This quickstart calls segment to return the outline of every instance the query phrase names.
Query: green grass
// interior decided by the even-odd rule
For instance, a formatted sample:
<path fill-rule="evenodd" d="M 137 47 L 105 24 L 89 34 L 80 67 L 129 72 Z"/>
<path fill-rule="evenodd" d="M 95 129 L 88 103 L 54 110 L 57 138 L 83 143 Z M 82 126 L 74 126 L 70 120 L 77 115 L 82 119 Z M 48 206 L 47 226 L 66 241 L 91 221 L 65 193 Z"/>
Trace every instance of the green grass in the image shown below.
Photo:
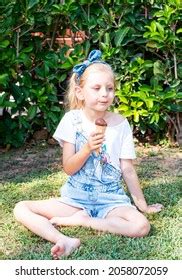
<path fill-rule="evenodd" d="M 154 154 L 152 147 L 145 148 L 137 147 L 138 159 L 136 165 L 137 170 L 146 199 L 150 203 L 160 202 L 166 207 L 161 213 L 148 215 L 147 216 L 151 224 L 151 231 L 149 235 L 143 238 L 130 238 L 109 234 L 99 233 L 91 229 L 76 227 L 68 228 L 70 227 L 63 228 L 63 233 L 70 236 L 75 236 L 80 238 L 82 243 L 79 249 L 66 259 L 88 260 L 115 259 L 129 260 L 156 259 L 168 259 L 177 260 L 182 258 L 180 239 L 180 211 L 181 203 L 180 199 L 181 195 L 180 190 L 182 183 L 180 171 L 180 159 L 179 148 L 158 149 Z M 1 240 L 2 248 L 0 254 L 0 259 L 22 259 L 26 260 L 31 259 L 51 259 L 50 250 L 52 244 L 36 236 L 15 221 L 12 211 L 17 201 L 28 199 L 45 199 L 51 197 L 59 196 L 59 188 L 66 181 L 66 176 L 63 171 L 59 168 L 59 148 L 56 146 L 50 148 L 41 145 L 37 148 L 11 151 L 0 155 L 1 167 L 1 181 L 0 185 L 1 195 Z"/>

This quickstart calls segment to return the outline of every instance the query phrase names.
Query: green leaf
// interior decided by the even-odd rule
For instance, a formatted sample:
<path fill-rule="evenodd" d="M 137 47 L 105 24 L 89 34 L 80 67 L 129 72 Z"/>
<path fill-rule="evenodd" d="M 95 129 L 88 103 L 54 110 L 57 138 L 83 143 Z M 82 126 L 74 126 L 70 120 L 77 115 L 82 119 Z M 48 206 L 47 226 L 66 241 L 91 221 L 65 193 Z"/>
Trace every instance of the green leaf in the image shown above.
<path fill-rule="evenodd" d="M 30 107 L 29 106 L 28 113 L 28 117 L 31 121 L 36 115 L 37 111 L 37 107 L 38 106 L 34 105 Z"/>
<path fill-rule="evenodd" d="M 178 86 L 179 84 L 180 86 L 181 81 L 179 80 L 174 80 L 172 84 L 169 86 L 172 88 L 174 88 Z"/>
<path fill-rule="evenodd" d="M 145 100 L 146 96 L 146 93 L 143 91 L 139 91 L 141 92 L 134 93 L 130 96 L 135 97 L 137 97 L 141 99 L 141 100 Z"/>
<path fill-rule="evenodd" d="M 72 64 L 68 61 L 66 61 L 66 62 L 60 65 L 59 68 L 62 69 L 68 70 L 68 69 L 72 68 Z"/>
<path fill-rule="evenodd" d="M 50 111 L 59 112 L 60 112 L 61 108 L 60 110 L 60 107 L 56 106 L 51 106 Z"/>
<path fill-rule="evenodd" d="M 134 117 L 134 122 L 137 122 L 135 123 L 139 122 L 139 116 L 140 116 L 138 111 L 134 111 L 134 115 L 133 113 Z"/>
<path fill-rule="evenodd" d="M 0 107 L 5 107 L 4 102 L 7 96 L 7 93 L 2 94 L 1 92 L 0 94 Z"/>
<path fill-rule="evenodd" d="M 126 19 L 128 19 L 126 20 L 132 23 L 134 25 L 135 25 L 136 19 L 134 15 L 130 14 L 129 13 Z M 134 1 L 133 0 L 133 2 L 134 2 Z"/>
<path fill-rule="evenodd" d="M 55 114 L 51 112 L 50 111 L 47 115 L 47 117 L 51 119 L 53 123 L 56 123 L 57 122 L 57 118 Z"/>
<path fill-rule="evenodd" d="M 0 77 L 0 84 L 4 85 L 5 87 L 7 85 L 9 78 L 8 74 L 4 73 L 6 74 L 1 74 Z"/>
<path fill-rule="evenodd" d="M 104 35 L 104 43 L 107 45 L 111 44 L 110 43 L 110 35 L 107 31 Z"/>
<path fill-rule="evenodd" d="M 164 37 L 164 29 L 162 25 L 158 22 L 156 22 L 156 25 L 159 32 L 162 37 Z"/>
<path fill-rule="evenodd" d="M 139 87 L 140 91 L 142 91 L 146 92 L 151 91 L 151 87 L 149 85 L 143 84 L 143 85 Z"/>
<path fill-rule="evenodd" d="M 158 124 L 160 116 L 159 113 L 155 113 L 155 120 Z"/>
<path fill-rule="evenodd" d="M 71 65 L 75 64 L 74 63 L 72 57 L 68 56 L 67 58 Z"/>
<path fill-rule="evenodd" d="M 35 6 L 35 5 L 39 3 L 39 0 L 29 0 L 28 3 L 28 7 L 27 8 L 28 10 Z"/>
<path fill-rule="evenodd" d="M 149 41 L 146 45 L 147 47 L 152 48 L 157 48 L 157 46 L 156 42 L 152 41 Z"/>
<path fill-rule="evenodd" d="M 128 104 L 128 99 L 127 98 L 123 96 L 119 96 L 119 99 L 122 103 L 127 104 Z"/>
<path fill-rule="evenodd" d="M 162 10 L 159 11 L 154 14 L 154 16 L 158 17 L 162 17 L 164 15 L 164 11 Z"/>
<path fill-rule="evenodd" d="M 11 108 L 16 108 L 17 106 L 18 105 L 14 102 L 9 101 L 5 101 L 4 107 Z"/>
<path fill-rule="evenodd" d="M 7 40 L 3 40 L 5 41 L 1 41 L 0 44 L 0 48 L 5 48 L 11 43 Z"/>
<path fill-rule="evenodd" d="M 176 96 L 177 99 L 182 99 L 182 92 L 178 92 Z"/>
<path fill-rule="evenodd" d="M 128 111 L 123 112 L 123 114 L 125 117 L 129 117 L 133 115 L 132 111 L 130 110 L 126 110 Z"/>
<path fill-rule="evenodd" d="M 130 107 L 136 108 L 137 106 L 137 102 L 136 101 L 132 101 L 130 105 L 132 106 Z"/>
<path fill-rule="evenodd" d="M 147 108 L 151 109 L 153 106 L 153 99 L 148 98 L 148 99 L 145 100 L 145 101 Z"/>
<path fill-rule="evenodd" d="M 155 115 L 152 115 L 152 116 L 150 120 L 150 124 L 154 123 L 155 121 Z"/>
<path fill-rule="evenodd" d="M 124 104 L 122 104 L 119 106 L 119 110 L 122 111 L 127 111 L 129 108 L 129 106 Z"/>
<path fill-rule="evenodd" d="M 160 43 L 164 43 L 164 38 L 160 36 L 161 35 L 157 32 L 150 37 L 158 43 L 157 47 L 161 46 L 158 44 Z"/>
<path fill-rule="evenodd" d="M 181 112 L 182 110 L 182 105 L 180 104 L 169 104 L 164 107 L 168 108 L 169 111 L 176 112 Z"/>
<path fill-rule="evenodd" d="M 61 4 L 54 4 L 53 6 L 52 4 L 53 12 L 60 13 L 63 11 L 63 5 Z"/>
<path fill-rule="evenodd" d="M 33 50 L 33 46 L 28 46 L 30 47 L 27 47 L 21 50 L 21 52 L 26 53 L 28 53 L 32 51 Z"/>
<path fill-rule="evenodd" d="M 169 99 L 171 99 L 175 97 L 176 96 L 176 92 L 172 91 L 165 93 L 164 97 L 163 98 L 164 100 Z"/>
<path fill-rule="evenodd" d="M 127 34 L 130 29 L 130 27 L 124 27 L 116 31 L 114 41 L 117 47 L 120 46 L 123 40 Z"/>
<path fill-rule="evenodd" d="M 138 103 L 137 101 L 136 107 L 138 108 L 142 106 L 143 104 L 142 100 L 141 102 L 140 100 Z"/>
<path fill-rule="evenodd" d="M 49 67 L 47 63 L 45 62 L 43 67 L 44 69 L 44 73 L 45 77 L 48 76 L 49 72 Z"/>
<path fill-rule="evenodd" d="M 154 62 L 153 67 L 153 71 L 155 76 L 157 76 L 159 74 L 164 75 L 163 65 L 161 61 L 158 60 Z"/>
<path fill-rule="evenodd" d="M 63 82 L 67 77 L 67 73 L 66 75 L 65 73 L 61 75 L 59 79 L 59 82 Z"/>
<path fill-rule="evenodd" d="M 142 109 L 141 111 L 140 109 L 140 115 L 144 116 L 148 116 L 149 114 L 150 113 L 146 110 Z"/>
<path fill-rule="evenodd" d="M 176 34 L 182 33 L 182 28 L 179 28 L 176 32 Z"/>
<path fill-rule="evenodd" d="M 143 66 L 143 67 L 148 68 L 154 67 L 153 66 L 153 61 L 149 60 L 145 60 Z"/>

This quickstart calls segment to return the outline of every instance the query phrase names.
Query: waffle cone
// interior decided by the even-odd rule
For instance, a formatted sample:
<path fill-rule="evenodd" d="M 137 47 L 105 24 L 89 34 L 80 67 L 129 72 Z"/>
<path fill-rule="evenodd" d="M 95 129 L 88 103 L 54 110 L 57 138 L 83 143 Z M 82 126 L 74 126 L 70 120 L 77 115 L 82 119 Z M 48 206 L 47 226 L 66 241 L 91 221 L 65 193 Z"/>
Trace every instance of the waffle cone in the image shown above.
<path fill-rule="evenodd" d="M 96 133 L 103 133 L 104 134 L 107 127 L 108 126 L 103 126 L 95 125 L 95 129 Z"/>
<path fill-rule="evenodd" d="M 104 134 L 106 130 L 107 126 L 103 126 L 95 125 L 96 130 L 95 128 L 96 133 L 103 133 Z M 100 151 L 100 148 L 99 148 L 95 150 L 96 154 L 98 155 Z"/>

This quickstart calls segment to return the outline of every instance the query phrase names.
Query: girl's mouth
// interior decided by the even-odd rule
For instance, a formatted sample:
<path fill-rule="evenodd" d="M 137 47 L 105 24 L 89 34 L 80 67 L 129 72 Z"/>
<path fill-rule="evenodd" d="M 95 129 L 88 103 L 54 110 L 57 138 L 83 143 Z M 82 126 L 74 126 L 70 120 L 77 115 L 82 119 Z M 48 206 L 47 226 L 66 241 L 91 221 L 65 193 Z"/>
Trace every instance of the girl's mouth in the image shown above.
<path fill-rule="evenodd" d="M 102 101 L 98 102 L 98 103 L 102 105 L 105 105 L 109 102 L 105 101 L 101 102 Z"/>

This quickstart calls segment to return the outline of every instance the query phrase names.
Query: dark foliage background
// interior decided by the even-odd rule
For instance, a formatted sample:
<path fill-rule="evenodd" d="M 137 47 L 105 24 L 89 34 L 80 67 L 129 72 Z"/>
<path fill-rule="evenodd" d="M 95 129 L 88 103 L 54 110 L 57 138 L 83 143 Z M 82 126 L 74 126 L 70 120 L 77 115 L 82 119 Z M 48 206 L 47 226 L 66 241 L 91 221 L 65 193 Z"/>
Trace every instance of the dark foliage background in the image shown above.
<path fill-rule="evenodd" d="M 0 145 L 17 147 L 22 145 L 37 131 L 44 128 L 48 131 L 48 137 L 51 136 L 64 112 L 61 102 L 64 98 L 67 80 L 74 65 L 84 59 L 92 48 L 98 48 L 102 50 L 104 59 L 111 64 L 117 75 L 116 102 L 112 109 L 124 114 L 129 120 L 133 126 L 135 135 L 141 141 L 145 141 L 161 143 L 166 137 L 172 141 L 179 141 L 181 134 L 180 129 L 181 123 L 180 116 L 182 95 L 180 81 L 182 77 L 182 30 L 181 25 L 182 5 L 180 0 L 154 1 L 156 0 L 93 1 L 83 0 L 79 1 L 27 0 L 20 1 L 12 0 L 1 0 L 0 5 L 1 12 L 0 21 Z M 65 43 L 69 36 L 69 45 Z M 81 41 L 77 42 L 80 35 Z"/>

